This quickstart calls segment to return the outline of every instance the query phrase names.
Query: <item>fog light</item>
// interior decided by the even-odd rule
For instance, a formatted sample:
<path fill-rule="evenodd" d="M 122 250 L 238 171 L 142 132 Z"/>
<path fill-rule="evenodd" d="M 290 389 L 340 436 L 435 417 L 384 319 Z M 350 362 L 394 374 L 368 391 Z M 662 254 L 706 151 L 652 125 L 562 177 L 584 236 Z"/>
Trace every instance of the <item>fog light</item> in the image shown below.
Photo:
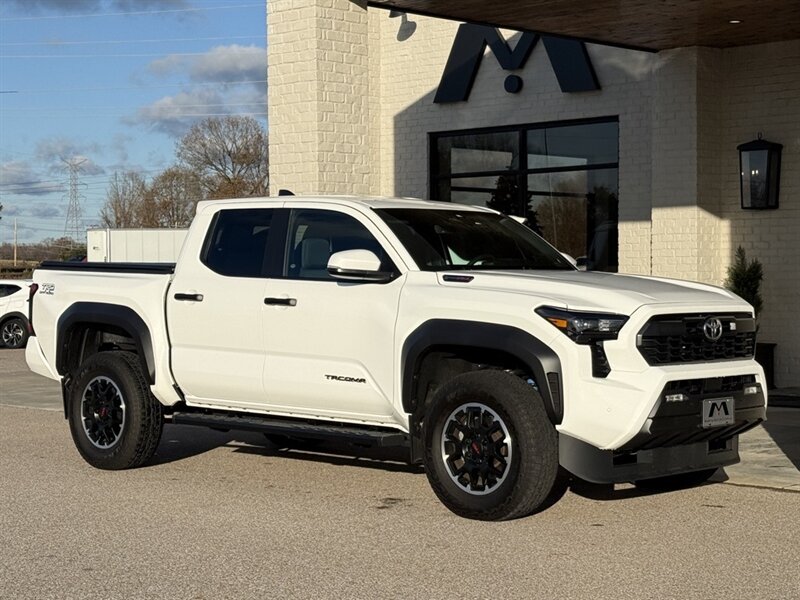
<path fill-rule="evenodd" d="M 759 390 L 758 386 L 752 385 L 753 386 L 748 386 L 744 387 L 743 391 L 744 395 L 752 395 L 757 394 Z"/>
<path fill-rule="evenodd" d="M 690 398 L 687 394 L 679 393 L 677 394 L 667 394 L 664 398 L 666 402 L 681 402 L 686 401 Z"/>

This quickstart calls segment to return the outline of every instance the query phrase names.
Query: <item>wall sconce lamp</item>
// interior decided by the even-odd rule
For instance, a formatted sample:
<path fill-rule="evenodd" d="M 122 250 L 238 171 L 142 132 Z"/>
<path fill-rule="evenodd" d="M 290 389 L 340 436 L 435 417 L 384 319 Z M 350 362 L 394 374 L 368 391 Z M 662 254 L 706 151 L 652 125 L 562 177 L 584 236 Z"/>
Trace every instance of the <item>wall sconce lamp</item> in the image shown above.
<path fill-rule="evenodd" d="M 782 145 L 764 140 L 759 132 L 758 139 L 738 146 L 739 154 L 741 209 L 777 209 L 778 205 L 780 177 L 780 169 Z"/>

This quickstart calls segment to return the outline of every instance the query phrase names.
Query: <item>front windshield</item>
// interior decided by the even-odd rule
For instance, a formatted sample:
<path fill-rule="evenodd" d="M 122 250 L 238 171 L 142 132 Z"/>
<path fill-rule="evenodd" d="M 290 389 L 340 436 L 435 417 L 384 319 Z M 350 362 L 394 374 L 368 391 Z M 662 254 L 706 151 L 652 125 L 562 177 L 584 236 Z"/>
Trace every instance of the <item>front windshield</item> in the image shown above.
<path fill-rule="evenodd" d="M 531 230 L 508 216 L 492 213 L 465 210 L 403 209 L 375 209 L 376 213 L 385 221 L 407 249 L 421 270 L 436 271 L 460 269 L 485 270 L 529 269 L 536 270 L 574 270 L 573 266 L 556 250 Z"/>

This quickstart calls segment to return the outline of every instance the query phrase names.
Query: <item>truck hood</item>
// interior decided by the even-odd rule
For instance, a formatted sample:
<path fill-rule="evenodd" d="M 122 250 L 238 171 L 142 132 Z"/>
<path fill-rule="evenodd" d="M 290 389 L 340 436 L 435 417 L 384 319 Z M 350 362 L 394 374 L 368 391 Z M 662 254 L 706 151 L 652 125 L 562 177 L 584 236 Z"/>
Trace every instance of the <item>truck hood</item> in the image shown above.
<path fill-rule="evenodd" d="M 571 309 L 607 312 L 630 315 L 641 306 L 659 304 L 683 304 L 691 306 L 722 305 L 744 311 L 752 310 L 748 304 L 730 291 L 715 286 L 694 282 L 671 279 L 599 272 L 561 271 L 477 271 L 442 272 L 438 274 L 441 285 L 463 286 L 471 288 L 527 294 L 543 299 L 543 303 Z M 474 279 L 469 282 L 448 283 L 444 275 L 470 276 Z"/>

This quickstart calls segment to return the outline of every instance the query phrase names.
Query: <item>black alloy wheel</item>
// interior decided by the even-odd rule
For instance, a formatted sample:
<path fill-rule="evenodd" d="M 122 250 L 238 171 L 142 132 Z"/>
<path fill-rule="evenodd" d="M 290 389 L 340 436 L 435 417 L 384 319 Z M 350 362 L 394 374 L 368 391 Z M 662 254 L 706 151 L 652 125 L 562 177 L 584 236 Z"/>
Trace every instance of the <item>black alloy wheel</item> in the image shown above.
<path fill-rule="evenodd" d="M 481 403 L 470 403 L 459 406 L 451 413 L 446 422 L 441 440 L 442 457 L 447 467 L 451 480 L 469 494 L 481 495 L 489 493 L 504 481 L 509 472 L 509 466 L 513 458 L 512 439 L 505 422 L 494 410 Z"/>
<path fill-rule="evenodd" d="M 121 392 L 114 381 L 104 376 L 98 376 L 91 380 L 84 389 L 81 402 L 81 418 L 84 432 L 91 443 L 98 448 L 105 449 L 109 448 L 119 441 L 126 422 L 126 406 Z"/>

